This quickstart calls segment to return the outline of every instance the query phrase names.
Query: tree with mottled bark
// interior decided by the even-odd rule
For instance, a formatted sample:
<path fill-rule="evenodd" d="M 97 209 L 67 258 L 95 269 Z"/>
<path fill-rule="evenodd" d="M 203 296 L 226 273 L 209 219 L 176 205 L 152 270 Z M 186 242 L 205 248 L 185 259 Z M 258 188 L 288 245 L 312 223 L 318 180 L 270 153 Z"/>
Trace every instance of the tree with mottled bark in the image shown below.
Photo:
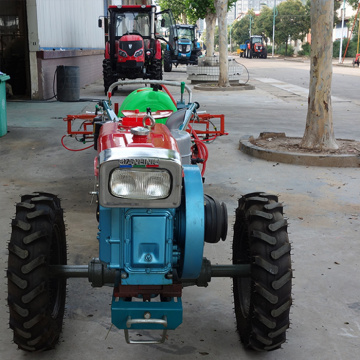
<path fill-rule="evenodd" d="M 218 21 L 219 33 L 219 74 L 218 87 L 229 87 L 230 85 L 229 81 L 228 66 L 228 46 L 227 23 L 228 0 L 215 0 L 215 4 Z"/>
<path fill-rule="evenodd" d="M 335 138 L 333 127 L 333 115 L 331 97 L 332 69 L 333 41 L 332 43 L 334 10 L 334 0 L 320 0 L 311 2 L 311 57 L 310 80 L 308 103 L 308 107 L 305 132 L 301 142 L 303 148 L 323 150 L 334 149 L 338 148 Z"/>

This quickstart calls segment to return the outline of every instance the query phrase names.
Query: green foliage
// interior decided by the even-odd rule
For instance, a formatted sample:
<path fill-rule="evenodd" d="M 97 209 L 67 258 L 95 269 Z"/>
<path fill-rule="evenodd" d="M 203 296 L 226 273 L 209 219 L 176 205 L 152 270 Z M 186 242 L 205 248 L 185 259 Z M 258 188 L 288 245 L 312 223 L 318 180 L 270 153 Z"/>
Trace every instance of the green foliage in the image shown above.
<path fill-rule="evenodd" d="M 213 0 L 156 0 L 157 5 L 159 5 L 162 10 L 171 9 L 176 20 L 178 23 L 185 16 L 189 24 L 195 24 L 198 19 L 204 19 L 208 13 L 216 13 L 215 5 Z M 237 0 L 228 0 L 228 9 L 234 6 Z"/>
<path fill-rule="evenodd" d="M 267 38 L 272 38 L 273 28 L 274 10 L 266 6 L 261 9 L 261 10 L 260 14 L 256 17 L 253 34 L 261 35 L 262 34 Z"/>
<path fill-rule="evenodd" d="M 246 15 L 242 18 L 239 20 L 234 21 L 232 25 L 231 24 L 231 29 L 232 43 L 237 44 L 243 44 L 249 37 L 250 25 L 250 21 L 251 19 L 251 23 L 252 31 L 253 29 L 255 17 L 255 13 L 251 10 L 250 10 L 247 15 Z M 230 32 L 230 28 L 229 26 L 229 30 Z"/>
<path fill-rule="evenodd" d="M 302 44 L 302 51 L 301 49 L 298 53 L 299 56 L 310 56 L 311 50 L 311 44 L 307 42 Z"/>
<path fill-rule="evenodd" d="M 282 45 L 275 49 L 275 53 L 279 55 L 286 56 L 293 56 L 294 54 L 294 48 L 290 45 L 282 44 Z"/>
<path fill-rule="evenodd" d="M 291 40 L 302 40 L 308 32 L 310 28 L 309 18 L 308 18 L 305 7 L 300 0 L 287 0 L 287 1 L 280 3 L 278 7 L 278 15 L 276 19 L 275 43 L 279 44 L 286 43 L 290 37 Z"/>
<path fill-rule="evenodd" d="M 214 47 L 218 47 L 219 45 L 219 27 L 217 26 L 215 27 L 214 36 Z"/>
<path fill-rule="evenodd" d="M 156 0 L 156 4 L 160 7 L 161 10 L 171 9 L 171 10 L 176 21 L 177 23 L 181 18 L 182 14 L 185 14 L 187 9 L 187 5 L 186 5 L 185 1 L 173 0 Z"/>
<path fill-rule="evenodd" d="M 357 0 L 347 0 L 347 3 L 351 5 L 352 5 L 353 8 L 356 9 L 358 8 L 358 5 L 359 1 Z M 340 1 L 340 7 L 341 5 L 343 2 L 344 1 Z"/>
<path fill-rule="evenodd" d="M 348 57 L 353 57 L 355 58 L 357 50 L 357 39 L 352 39 L 350 42 L 345 56 Z M 333 57 L 339 57 L 340 47 L 340 40 L 336 40 L 333 44 Z M 343 39 L 342 50 L 342 56 L 344 56 L 348 41 L 347 37 Z"/>
<path fill-rule="evenodd" d="M 275 9 L 263 6 L 259 15 L 256 17 L 253 11 L 249 11 L 249 13 L 240 20 L 235 22 L 232 28 L 232 38 L 238 43 L 244 43 L 245 40 L 249 38 L 250 22 L 250 15 L 251 17 L 251 34 L 262 35 L 267 39 L 272 39 L 273 31 L 274 13 L 275 15 L 275 43 L 279 45 L 288 41 L 289 37 L 293 40 L 303 40 L 304 37 L 308 32 L 310 28 L 310 15 L 302 1 L 298 0 L 288 0 L 279 4 Z"/>

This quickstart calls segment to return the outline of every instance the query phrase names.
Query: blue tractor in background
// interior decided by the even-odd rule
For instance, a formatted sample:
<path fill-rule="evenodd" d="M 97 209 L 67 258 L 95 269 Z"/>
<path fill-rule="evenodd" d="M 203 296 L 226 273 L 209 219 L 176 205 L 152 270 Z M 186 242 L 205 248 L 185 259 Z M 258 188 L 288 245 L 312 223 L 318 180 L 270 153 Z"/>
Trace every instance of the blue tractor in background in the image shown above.
<path fill-rule="evenodd" d="M 168 44 L 164 52 L 163 61 L 164 59 L 164 72 L 171 72 L 173 63 L 176 67 L 180 64 L 185 64 L 198 65 L 198 57 L 202 55 L 200 44 L 197 40 L 196 35 L 196 29 L 197 25 L 187 25 L 182 24 L 176 25 L 170 29 L 169 40 L 170 46 Z"/>

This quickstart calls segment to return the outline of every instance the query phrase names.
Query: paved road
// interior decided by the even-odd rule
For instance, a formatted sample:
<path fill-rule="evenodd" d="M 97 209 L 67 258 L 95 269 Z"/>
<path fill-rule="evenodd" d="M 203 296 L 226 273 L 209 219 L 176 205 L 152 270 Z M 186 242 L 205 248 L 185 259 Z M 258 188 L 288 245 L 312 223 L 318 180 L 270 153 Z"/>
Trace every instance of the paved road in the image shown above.
<path fill-rule="evenodd" d="M 307 95 L 308 91 L 310 75 L 310 60 L 286 60 L 277 58 L 257 59 L 249 59 L 236 57 L 236 60 L 245 66 L 249 71 L 251 79 L 265 80 L 269 82 L 273 79 L 284 83 L 291 84 L 303 89 Z M 345 101 L 351 101 L 355 102 L 360 106 L 359 88 L 360 84 L 360 68 L 340 65 L 339 66 L 338 61 L 334 60 L 333 65 L 332 95 Z M 345 64 L 349 65 L 347 59 Z"/>
<path fill-rule="evenodd" d="M 208 92 L 194 91 L 194 100 L 199 101 L 202 109 L 214 114 L 224 113 L 226 117 L 226 130 L 230 133 L 209 145 L 209 158 L 204 188 L 205 192 L 226 203 L 229 213 L 229 232 L 227 240 L 218 244 L 206 244 L 205 255 L 212 263 L 229 263 L 231 258 L 232 227 L 237 200 L 241 194 L 262 191 L 278 194 L 285 205 L 285 214 L 288 219 L 294 272 L 293 289 L 294 304 L 291 313 L 291 328 L 288 332 L 288 340 L 281 350 L 260 354 L 244 350 L 239 342 L 234 323 L 232 286 L 230 279 L 213 279 L 208 288 L 185 288 L 183 297 L 184 321 L 179 328 L 169 333 L 168 341 L 163 345 L 139 346 L 126 345 L 121 331 L 111 327 L 110 314 L 111 288 L 91 288 L 86 279 L 70 279 L 68 287 L 67 309 L 61 341 L 56 349 L 42 354 L 24 354 L 11 343 L 12 334 L 8 327 L 8 314 L 6 306 L 6 278 L 0 279 L 0 360 L 26 359 L 31 360 L 114 359 L 139 360 L 199 359 L 214 360 L 222 359 L 301 360 L 354 360 L 360 349 L 360 248 L 359 244 L 360 222 L 360 198 L 359 187 L 360 169 L 352 169 L 305 167 L 269 162 L 249 157 L 238 150 L 239 139 L 248 134 L 256 135 L 262 131 L 284 131 L 291 136 L 301 136 L 305 127 L 306 98 L 274 85 L 255 80 L 253 76 L 283 81 L 282 86 L 303 86 L 287 78 L 274 77 L 275 71 L 269 66 L 288 67 L 286 62 L 269 60 L 246 61 L 256 90 L 241 92 Z M 87 193 L 93 189 L 93 160 L 96 153 L 91 150 L 73 154 L 61 148 L 60 139 L 65 132 L 63 117 L 70 113 L 80 113 L 95 107 L 91 102 L 71 103 L 8 103 L 8 134 L 0 139 L 0 200 L 2 241 L 0 245 L 0 272 L 5 274 L 10 224 L 19 195 L 38 190 L 56 193 L 61 197 L 66 216 L 69 257 L 68 264 L 87 264 L 90 259 L 97 256 L 98 245 L 96 237 L 95 205 Z M 337 119 L 336 130 L 340 137 L 353 137 L 360 140 L 360 130 L 354 115 L 359 106 L 351 102 L 337 102 L 333 112 Z M 103 98 L 102 86 L 100 82 L 81 90 L 81 98 Z M 165 79 L 186 80 L 185 67 L 181 67 L 165 75 Z M 134 87 L 126 87 L 117 93 L 113 101 L 120 101 Z M 261 68 L 255 68 L 255 64 L 262 64 Z M 296 67 L 305 65 L 292 63 Z"/>

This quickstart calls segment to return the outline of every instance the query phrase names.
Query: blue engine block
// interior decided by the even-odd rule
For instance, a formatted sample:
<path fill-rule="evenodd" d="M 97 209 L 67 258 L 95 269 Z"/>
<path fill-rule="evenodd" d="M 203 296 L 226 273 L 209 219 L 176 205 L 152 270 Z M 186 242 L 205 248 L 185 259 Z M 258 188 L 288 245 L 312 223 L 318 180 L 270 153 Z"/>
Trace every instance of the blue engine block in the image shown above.
<path fill-rule="evenodd" d="M 176 270 L 178 279 L 195 279 L 199 276 L 203 258 L 204 236 L 204 198 L 201 174 L 197 166 L 189 165 L 184 165 L 184 182 L 183 199 L 179 208 L 156 209 L 152 208 L 141 209 L 135 208 L 110 208 L 100 207 L 99 216 L 99 252 L 100 260 L 107 264 L 108 268 L 120 270 L 120 285 L 147 285 L 160 286 L 173 284 L 173 276 L 168 276 Z M 172 299 L 168 302 L 143 302 L 137 303 L 118 298 L 113 298 L 112 309 L 112 316 L 114 325 L 122 329 L 128 329 L 129 318 L 142 316 L 144 312 L 151 310 L 151 316 L 158 319 L 167 318 L 167 329 L 172 329 L 181 324 L 182 314 L 181 298 Z M 158 328 L 150 322 L 140 326 L 144 329 Z"/>
<path fill-rule="evenodd" d="M 122 270 L 121 285 L 167 285 L 172 283 L 172 279 L 165 276 L 173 270 L 177 268 L 178 275 L 183 278 L 194 279 L 198 277 L 201 269 L 204 241 L 204 199 L 201 175 L 198 166 L 184 165 L 184 199 L 179 208 L 158 209 L 116 208 L 107 208 L 100 206 L 99 225 L 99 256 L 101 261 L 107 264 L 108 268 Z"/>

